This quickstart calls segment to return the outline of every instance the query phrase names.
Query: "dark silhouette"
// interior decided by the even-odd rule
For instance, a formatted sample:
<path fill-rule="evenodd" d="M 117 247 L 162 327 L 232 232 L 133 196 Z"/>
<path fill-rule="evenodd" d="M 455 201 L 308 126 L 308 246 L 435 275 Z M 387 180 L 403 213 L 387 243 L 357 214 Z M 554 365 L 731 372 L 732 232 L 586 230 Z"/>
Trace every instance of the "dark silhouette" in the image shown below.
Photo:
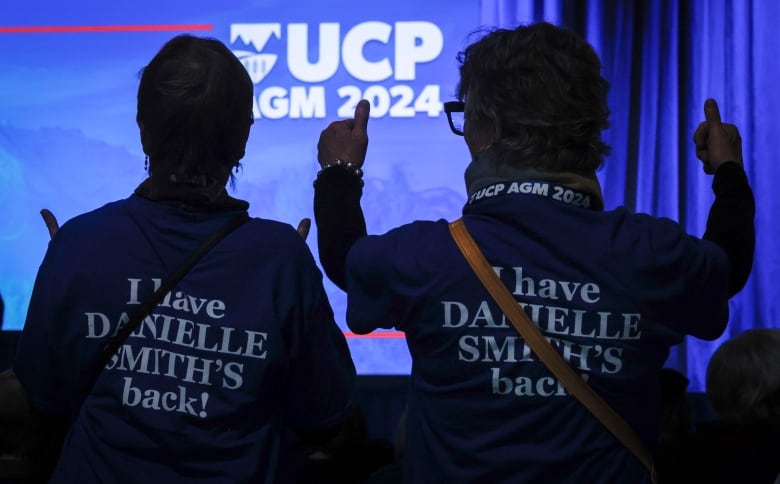
<path fill-rule="evenodd" d="M 657 463 L 661 483 L 687 483 L 691 482 L 773 484 L 780 478 L 780 329 L 754 329 L 746 331 L 723 343 L 713 355 L 707 368 L 707 395 L 717 417 L 715 421 L 699 423 L 693 433 L 664 440 Z"/>
<path fill-rule="evenodd" d="M 490 31 L 467 47 L 461 55 L 457 100 L 444 104 L 451 130 L 464 138 L 472 159 L 464 173 L 468 201 L 463 210 L 464 224 L 495 271 L 552 344 L 604 400 L 629 423 L 646 448 L 655 452 L 659 438 L 659 373 L 671 347 L 688 335 L 710 340 L 721 336 L 728 322 L 729 298 L 743 288 L 752 267 L 754 245 L 753 198 L 744 169 L 739 132 L 734 125 L 722 122 L 716 101 L 708 99 L 693 141 L 706 173 L 713 174 L 714 201 L 702 241 L 672 221 L 630 212 L 624 208 L 605 211 L 597 171 L 609 149 L 600 136 L 608 125 L 607 82 L 601 75 L 600 59 L 590 45 L 571 31 L 544 23 Z M 332 122 L 320 135 L 314 200 L 320 259 L 328 277 L 348 293 L 347 324 L 357 334 L 390 327 L 404 332 L 413 360 L 403 459 L 404 482 L 649 482 L 649 471 L 549 374 L 492 301 L 452 240 L 447 220 L 412 222 L 379 235 L 368 235 L 360 203 L 368 142 L 369 102 L 359 102 L 353 119 Z M 435 145 L 419 155 L 418 164 L 438 155 Z M 464 125 L 455 117 L 462 111 Z"/>
<path fill-rule="evenodd" d="M 299 460 L 318 450 L 332 457 L 362 444 L 366 430 L 355 400 L 356 373 L 343 335 L 336 324 L 322 285 L 322 277 L 303 238 L 309 228 L 304 220 L 297 231 L 285 223 L 253 217 L 223 239 L 200 260 L 124 342 L 104 368 L 94 368 L 108 337 L 116 333 L 132 313 L 189 254 L 228 220 L 247 213 L 249 203 L 229 196 L 226 189 L 243 157 L 252 122 L 253 83 L 239 60 L 219 40 L 182 35 L 169 40 L 140 73 L 136 119 L 146 160 L 139 160 L 149 174 L 129 198 L 110 203 L 60 225 L 48 210 L 41 212 L 52 239 L 39 271 L 13 369 L 45 434 L 65 436 L 50 482 L 295 482 L 302 472 Z M 68 431 L 66 435 L 53 430 L 54 423 Z M 36 465 L 42 479 L 49 469 Z M 90 374 L 100 374 L 92 387 Z"/>

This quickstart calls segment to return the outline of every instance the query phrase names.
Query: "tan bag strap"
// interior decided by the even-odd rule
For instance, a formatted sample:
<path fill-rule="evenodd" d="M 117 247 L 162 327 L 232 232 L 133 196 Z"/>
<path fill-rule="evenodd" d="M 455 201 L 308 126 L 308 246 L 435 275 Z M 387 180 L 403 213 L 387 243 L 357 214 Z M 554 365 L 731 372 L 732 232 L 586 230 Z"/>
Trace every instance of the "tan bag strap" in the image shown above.
<path fill-rule="evenodd" d="M 529 318 L 489 264 L 469 233 L 461 218 L 449 224 L 451 234 L 458 247 L 477 276 L 518 332 L 540 360 L 571 394 L 581 402 L 627 449 L 631 451 L 649 471 L 655 483 L 655 474 L 652 456 L 626 421 L 611 408 L 570 366 L 544 336 L 540 330 Z"/>

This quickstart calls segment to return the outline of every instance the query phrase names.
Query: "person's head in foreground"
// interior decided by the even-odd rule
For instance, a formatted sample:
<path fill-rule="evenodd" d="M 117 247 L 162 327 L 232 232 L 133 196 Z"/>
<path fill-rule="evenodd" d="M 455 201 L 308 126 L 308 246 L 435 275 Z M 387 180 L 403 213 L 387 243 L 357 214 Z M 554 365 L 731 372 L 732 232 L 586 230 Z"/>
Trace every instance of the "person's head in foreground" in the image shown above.
<path fill-rule="evenodd" d="M 735 423 L 754 423 L 780 419 L 780 329 L 753 329 L 748 330 L 725 342 L 714 353 L 708 366 L 706 378 L 706 389 L 708 397 L 718 417 L 723 421 Z"/>
<path fill-rule="evenodd" d="M 491 32 L 465 49 L 459 56 L 461 66 L 457 97 L 464 102 L 464 135 L 473 157 L 482 151 L 498 165 L 506 164 L 519 168 L 531 168 L 544 172 L 571 172 L 590 177 L 601 164 L 609 148 L 601 139 L 601 133 L 608 125 L 607 95 L 609 84 L 601 75 L 601 64 L 597 54 L 589 44 L 575 33 L 546 23 L 538 23 L 513 29 L 499 29 Z"/>
<path fill-rule="evenodd" d="M 253 118 L 252 106 L 253 84 L 247 71 L 234 54 L 219 40 L 181 35 L 169 40 L 142 71 L 137 98 L 137 120 L 144 152 L 149 158 L 149 173 L 152 178 L 162 177 L 172 182 L 207 187 L 224 187 L 243 156 Z"/>

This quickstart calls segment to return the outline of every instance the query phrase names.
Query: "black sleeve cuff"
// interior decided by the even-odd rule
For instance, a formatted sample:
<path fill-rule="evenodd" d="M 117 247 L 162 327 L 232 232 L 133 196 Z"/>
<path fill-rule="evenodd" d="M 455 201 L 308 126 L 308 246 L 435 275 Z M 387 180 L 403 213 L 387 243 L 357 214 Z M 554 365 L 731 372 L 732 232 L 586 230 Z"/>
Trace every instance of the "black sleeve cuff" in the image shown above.
<path fill-rule="evenodd" d="M 715 199 L 709 213 L 706 232 L 702 238 L 715 242 L 727 253 L 730 262 L 729 285 L 729 295 L 733 296 L 744 287 L 752 270 L 755 247 L 755 230 L 754 226 L 755 206 L 754 198 L 744 170 L 740 164 L 735 162 L 726 162 L 719 167 L 713 180 L 713 188 Z"/>
<path fill-rule="evenodd" d="M 737 190 L 741 190 L 749 187 L 747 176 L 741 164 L 730 161 L 720 165 L 713 178 L 712 187 L 713 191 L 716 196 L 720 196 Z"/>

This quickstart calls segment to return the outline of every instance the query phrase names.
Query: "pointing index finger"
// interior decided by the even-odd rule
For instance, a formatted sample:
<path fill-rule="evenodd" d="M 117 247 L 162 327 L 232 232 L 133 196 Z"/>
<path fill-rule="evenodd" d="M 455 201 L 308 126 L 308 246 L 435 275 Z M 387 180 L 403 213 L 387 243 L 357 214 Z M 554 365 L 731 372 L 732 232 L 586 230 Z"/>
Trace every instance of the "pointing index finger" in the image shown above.
<path fill-rule="evenodd" d="M 717 126 L 722 124 L 718 105 L 715 100 L 710 98 L 705 102 L 704 109 L 705 118 L 709 126 Z"/>

